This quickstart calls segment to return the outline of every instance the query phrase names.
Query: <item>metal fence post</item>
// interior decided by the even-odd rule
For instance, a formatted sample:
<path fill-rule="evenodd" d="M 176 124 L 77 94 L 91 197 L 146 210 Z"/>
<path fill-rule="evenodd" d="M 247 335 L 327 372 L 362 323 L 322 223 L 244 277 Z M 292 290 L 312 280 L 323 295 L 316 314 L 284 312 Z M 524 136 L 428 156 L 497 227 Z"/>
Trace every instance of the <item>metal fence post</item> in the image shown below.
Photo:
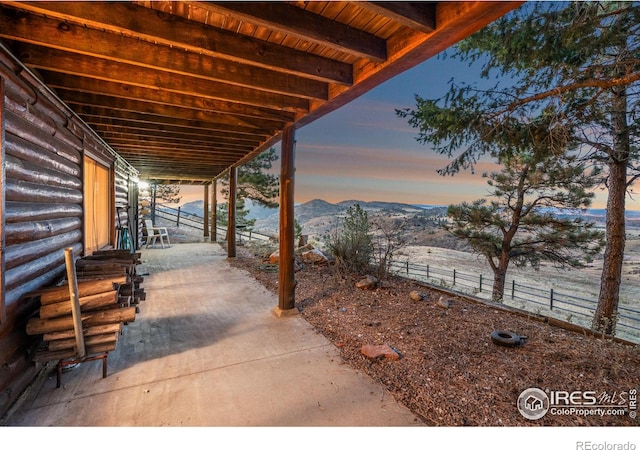
<path fill-rule="evenodd" d="M 550 290 L 550 308 L 552 311 L 553 307 L 554 295 L 554 291 L 552 287 Z"/>
<path fill-rule="evenodd" d="M 512 285 L 511 296 L 513 300 L 515 293 L 515 279 L 513 279 L 512 281 Z"/>
<path fill-rule="evenodd" d="M 456 270 L 454 267 L 453 272 L 453 285 L 455 285 L 456 281 Z"/>
<path fill-rule="evenodd" d="M 482 292 L 482 285 L 483 277 L 481 273 L 479 276 L 479 292 Z"/>
<path fill-rule="evenodd" d="M 177 210 L 177 214 L 176 227 L 179 227 L 180 219 L 181 209 L 180 205 Z"/>

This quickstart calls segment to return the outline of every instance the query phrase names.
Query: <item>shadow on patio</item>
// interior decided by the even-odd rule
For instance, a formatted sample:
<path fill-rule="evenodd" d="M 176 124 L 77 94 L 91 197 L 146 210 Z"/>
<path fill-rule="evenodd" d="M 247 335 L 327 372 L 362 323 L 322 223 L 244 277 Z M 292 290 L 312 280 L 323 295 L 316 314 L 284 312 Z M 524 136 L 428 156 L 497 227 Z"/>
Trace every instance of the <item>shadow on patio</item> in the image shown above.
<path fill-rule="evenodd" d="M 299 316 L 277 318 L 272 312 L 278 299 L 248 274 L 229 265 L 225 253 L 218 244 L 206 243 L 174 244 L 168 249 L 143 249 L 138 273 L 145 274 L 143 285 L 147 300 L 142 302 L 136 320 L 126 326 L 116 349 L 108 357 L 108 376 L 102 379 L 100 362 L 87 362 L 63 374 L 61 388 L 57 389 L 54 372 L 25 399 L 10 418 L 8 426 L 405 426 L 422 424 L 409 411 L 394 402 L 382 386 L 375 384 L 366 376 L 341 363 L 338 350 Z"/>

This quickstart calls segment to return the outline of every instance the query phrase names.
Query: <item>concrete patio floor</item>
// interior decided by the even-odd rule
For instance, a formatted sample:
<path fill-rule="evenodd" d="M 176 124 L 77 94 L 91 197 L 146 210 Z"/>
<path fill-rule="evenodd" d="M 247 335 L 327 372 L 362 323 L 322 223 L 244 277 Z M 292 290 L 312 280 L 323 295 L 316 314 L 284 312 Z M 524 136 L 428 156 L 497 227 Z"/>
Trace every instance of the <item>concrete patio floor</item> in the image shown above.
<path fill-rule="evenodd" d="M 233 427 L 326 426 L 345 427 L 418 426 L 423 423 L 391 397 L 385 388 L 341 361 L 338 349 L 299 315 L 278 318 L 272 313 L 279 300 L 248 274 L 229 265 L 225 251 L 216 243 L 197 243 L 142 250 L 142 263 L 137 269 L 144 277 L 143 287 L 146 295 L 135 321 L 126 325 L 116 349 L 108 356 L 108 375 L 103 380 L 101 361 L 86 362 L 63 374 L 61 387 L 57 388 L 54 372 L 10 416 L 7 426 L 102 427 Z"/>

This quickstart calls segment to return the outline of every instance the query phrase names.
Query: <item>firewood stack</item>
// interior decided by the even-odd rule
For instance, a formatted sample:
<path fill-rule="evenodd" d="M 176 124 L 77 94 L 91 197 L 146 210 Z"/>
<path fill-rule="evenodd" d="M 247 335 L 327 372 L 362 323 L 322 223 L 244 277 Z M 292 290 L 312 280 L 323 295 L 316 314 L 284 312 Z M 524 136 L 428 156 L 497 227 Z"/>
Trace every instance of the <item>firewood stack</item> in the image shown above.
<path fill-rule="evenodd" d="M 146 296 L 140 285 L 143 281 L 143 277 L 137 274 L 136 266 L 140 264 L 140 253 L 131 254 L 128 250 L 102 250 L 80 259 L 76 260 L 76 270 L 78 281 L 93 280 L 99 280 L 107 277 L 126 276 L 128 280 L 120 284 L 119 291 L 119 302 L 122 306 L 139 305 L 140 301 L 145 300 Z M 139 312 L 139 308 L 136 308 L 136 312 Z"/>
<path fill-rule="evenodd" d="M 102 358 L 104 376 L 106 376 L 106 355 L 115 349 L 119 338 L 123 331 L 123 325 L 134 321 L 139 309 L 137 303 L 145 298 L 143 289 L 139 287 L 143 277 L 136 274 L 135 266 L 139 263 L 140 254 L 130 254 L 128 250 L 105 250 L 75 261 L 77 293 L 77 303 L 79 307 L 84 350 L 82 357 L 78 358 L 78 338 L 74 324 L 72 295 L 69 283 L 32 292 L 27 296 L 39 298 L 40 304 L 39 314 L 28 320 L 26 330 L 28 335 L 42 335 L 43 344 L 34 355 L 34 362 L 58 360 L 59 378 L 61 368 L 71 363 Z M 102 356 L 88 357 L 93 354 Z"/>
<path fill-rule="evenodd" d="M 134 306 L 121 307 L 118 301 L 118 284 L 127 278 L 121 277 L 78 282 L 79 299 L 83 334 L 87 353 L 101 353 L 115 350 L 118 339 L 122 331 L 123 323 L 135 321 L 136 310 Z M 44 346 L 37 351 L 34 360 L 39 362 L 76 357 L 74 322 L 72 316 L 71 301 L 68 285 L 38 291 L 41 305 L 38 317 L 33 317 L 28 321 L 26 330 L 28 335 L 42 335 Z"/>

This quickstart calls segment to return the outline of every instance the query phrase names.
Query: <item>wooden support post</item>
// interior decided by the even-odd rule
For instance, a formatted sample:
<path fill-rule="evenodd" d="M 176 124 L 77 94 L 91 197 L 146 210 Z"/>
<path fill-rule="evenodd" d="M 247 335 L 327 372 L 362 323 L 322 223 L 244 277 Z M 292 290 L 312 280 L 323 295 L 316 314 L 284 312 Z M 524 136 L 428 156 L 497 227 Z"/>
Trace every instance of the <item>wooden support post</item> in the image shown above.
<path fill-rule="evenodd" d="M 280 205 L 279 216 L 279 232 L 280 236 L 279 251 L 279 310 L 285 311 L 294 309 L 295 301 L 295 279 L 294 274 L 295 242 L 294 209 L 295 135 L 293 127 L 288 127 L 283 132 L 281 147 Z"/>
<path fill-rule="evenodd" d="M 204 238 L 207 238 L 209 235 L 209 186 L 205 184 L 204 189 L 204 193 L 203 216 L 203 226 Z"/>
<path fill-rule="evenodd" d="M 214 179 L 212 182 L 212 194 L 211 217 L 211 242 L 217 242 L 217 180 Z"/>
<path fill-rule="evenodd" d="M 79 298 L 78 287 L 75 268 L 75 264 L 72 247 L 65 248 L 65 260 L 71 305 L 76 345 L 76 351 L 77 357 L 82 358 L 86 356 L 83 333 Z"/>
<path fill-rule="evenodd" d="M 228 212 L 227 240 L 228 248 L 228 257 L 236 257 L 236 213 L 237 185 L 237 167 L 232 167 L 229 172 L 229 189 Z"/>
<path fill-rule="evenodd" d="M 5 137 L 4 114 L 4 78 L 0 78 L 0 169 L 0 257 L 0 324 L 6 323 L 5 292 L 5 239 L 5 182 Z"/>

